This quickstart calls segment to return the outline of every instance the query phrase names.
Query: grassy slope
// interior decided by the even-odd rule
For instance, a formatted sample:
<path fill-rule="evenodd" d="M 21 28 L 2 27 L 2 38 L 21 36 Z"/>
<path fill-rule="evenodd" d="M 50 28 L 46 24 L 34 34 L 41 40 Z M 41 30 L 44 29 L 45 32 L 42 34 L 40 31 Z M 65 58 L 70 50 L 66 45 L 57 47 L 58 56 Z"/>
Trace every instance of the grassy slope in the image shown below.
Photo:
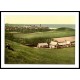
<path fill-rule="evenodd" d="M 6 43 L 9 43 L 14 50 L 15 51 L 8 50 L 10 49 L 5 49 L 5 63 L 8 64 L 17 64 L 15 63 L 22 64 L 26 64 L 24 63 L 29 64 L 74 64 L 75 57 L 74 59 L 75 55 L 74 47 L 70 48 L 56 49 L 42 49 L 44 48 L 41 49 L 33 48 L 25 46 L 15 42 L 9 41 L 11 40 L 6 40 Z"/>
<path fill-rule="evenodd" d="M 21 33 L 15 34 L 17 35 L 14 34 L 15 37 L 20 38 L 29 38 L 42 37 L 50 37 L 50 38 L 54 37 L 52 38 L 57 37 L 62 37 L 71 36 L 75 36 L 75 31 L 70 31 L 64 30 L 62 31 L 52 31 L 40 32 L 31 33 L 25 34 Z"/>

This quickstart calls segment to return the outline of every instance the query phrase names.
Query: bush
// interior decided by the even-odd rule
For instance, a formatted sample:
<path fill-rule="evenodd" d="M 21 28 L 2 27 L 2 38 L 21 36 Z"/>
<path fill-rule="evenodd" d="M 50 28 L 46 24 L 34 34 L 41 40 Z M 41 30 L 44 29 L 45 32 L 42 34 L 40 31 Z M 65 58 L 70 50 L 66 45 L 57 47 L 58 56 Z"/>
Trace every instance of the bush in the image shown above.
<path fill-rule="evenodd" d="M 36 38 L 26 39 L 26 44 L 31 44 L 29 45 L 37 46 L 38 43 L 47 43 L 45 42 L 49 43 L 49 39 L 50 40 L 52 39 L 45 37 L 40 37 Z"/>

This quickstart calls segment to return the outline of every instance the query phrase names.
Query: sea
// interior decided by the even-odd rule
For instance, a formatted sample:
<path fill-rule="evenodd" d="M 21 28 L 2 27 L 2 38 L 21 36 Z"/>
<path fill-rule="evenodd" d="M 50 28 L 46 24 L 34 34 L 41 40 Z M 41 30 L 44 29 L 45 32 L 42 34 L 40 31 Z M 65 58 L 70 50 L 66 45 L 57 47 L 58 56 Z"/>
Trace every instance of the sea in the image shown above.
<path fill-rule="evenodd" d="M 42 25 L 38 24 L 33 24 L 33 25 L 45 27 L 54 28 L 58 28 L 65 27 L 75 29 L 75 24 L 40 24 Z"/>

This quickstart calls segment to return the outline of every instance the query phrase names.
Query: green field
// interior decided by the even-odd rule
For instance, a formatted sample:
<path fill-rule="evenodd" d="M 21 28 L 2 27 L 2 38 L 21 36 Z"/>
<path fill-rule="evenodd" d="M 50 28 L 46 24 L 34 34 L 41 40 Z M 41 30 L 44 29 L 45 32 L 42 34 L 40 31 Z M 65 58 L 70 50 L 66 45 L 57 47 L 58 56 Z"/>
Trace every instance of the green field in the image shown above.
<path fill-rule="evenodd" d="M 15 51 L 8 50 L 10 49 L 5 48 L 5 63 L 8 64 L 74 64 L 75 62 L 75 47 L 72 47 L 60 49 L 54 49 L 44 48 L 46 49 L 42 48 L 33 48 L 26 46 L 23 45 L 12 41 L 6 39 L 6 43 L 9 43 L 14 50 Z"/>
<path fill-rule="evenodd" d="M 75 36 L 75 30 L 69 29 L 59 28 L 61 29 L 55 30 L 54 30 L 43 32 L 26 33 L 17 32 L 15 31 L 11 32 L 7 32 L 10 33 L 5 35 L 7 35 L 6 41 L 5 39 L 5 43 L 11 44 L 9 45 L 15 50 L 13 51 L 6 48 L 5 49 L 5 63 L 8 64 L 75 64 L 75 47 L 64 48 L 58 49 L 42 48 L 37 48 L 25 46 L 25 44 L 30 44 L 36 46 L 37 44 L 37 43 L 41 42 L 45 42 L 50 39 L 51 40 L 52 38 L 59 37 Z M 11 35 L 10 34 L 13 34 L 13 36 Z"/>
<path fill-rule="evenodd" d="M 37 37 L 49 37 L 49 38 L 55 38 L 55 37 L 67 37 L 67 36 L 75 36 L 75 31 L 66 31 L 66 30 L 63 30 L 63 31 L 46 31 L 46 32 L 35 32 L 35 33 L 28 33 L 29 34 L 19 33 L 17 34 L 17 33 L 14 33 L 14 37 L 16 37 L 16 38 L 37 38 Z M 15 35 L 16 34 L 16 35 Z"/>

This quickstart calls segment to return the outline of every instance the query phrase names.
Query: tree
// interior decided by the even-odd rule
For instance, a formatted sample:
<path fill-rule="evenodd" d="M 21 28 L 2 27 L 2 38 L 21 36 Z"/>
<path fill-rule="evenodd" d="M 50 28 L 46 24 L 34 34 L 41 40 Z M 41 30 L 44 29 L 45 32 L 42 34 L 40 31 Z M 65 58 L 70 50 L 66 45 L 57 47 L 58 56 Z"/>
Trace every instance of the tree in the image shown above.
<path fill-rule="evenodd" d="M 51 39 L 49 37 L 46 41 L 48 45 L 48 49 L 49 47 L 49 43 L 50 45 Z"/>

